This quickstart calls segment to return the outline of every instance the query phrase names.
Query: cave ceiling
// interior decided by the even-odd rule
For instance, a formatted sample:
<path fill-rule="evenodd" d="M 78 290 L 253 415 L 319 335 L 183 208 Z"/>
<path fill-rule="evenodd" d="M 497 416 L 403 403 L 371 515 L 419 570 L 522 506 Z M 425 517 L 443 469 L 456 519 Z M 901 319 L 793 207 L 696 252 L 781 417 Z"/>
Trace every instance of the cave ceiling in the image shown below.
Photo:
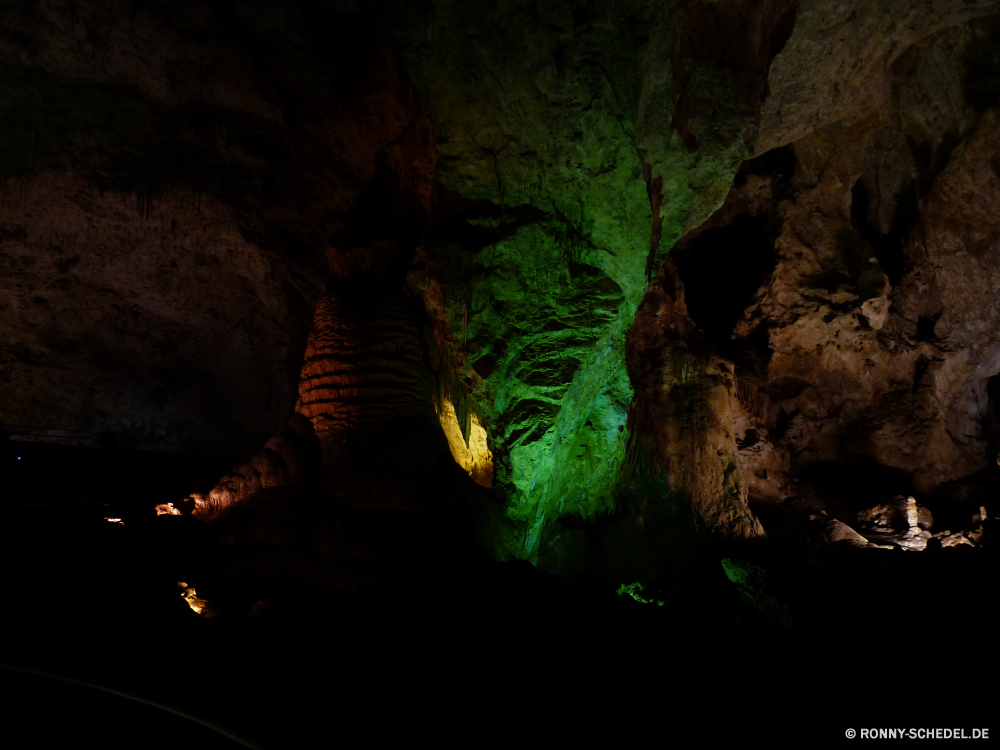
<path fill-rule="evenodd" d="M 466 492 L 451 456 L 493 472 L 476 486 L 504 507 L 497 527 L 509 552 L 556 569 L 570 565 L 579 524 L 629 510 L 638 544 L 665 545 L 683 505 L 701 528 L 740 538 L 766 535 L 769 509 L 804 503 L 847 522 L 856 509 L 823 489 L 823 468 L 858 461 L 923 497 L 994 465 L 1000 436 L 1000 307 L 1000 109 L 998 5 L 986 0 L 907 4 L 853 0 L 585 0 L 556 2 L 141 2 L 5 2 L 0 10 L 0 425 L 10 435 L 223 455 L 243 462 L 210 493 L 191 500 L 205 518 L 268 488 L 307 485 L 361 508 L 425 508 L 437 484 Z M 374 484 L 353 475 L 395 466 Z"/>

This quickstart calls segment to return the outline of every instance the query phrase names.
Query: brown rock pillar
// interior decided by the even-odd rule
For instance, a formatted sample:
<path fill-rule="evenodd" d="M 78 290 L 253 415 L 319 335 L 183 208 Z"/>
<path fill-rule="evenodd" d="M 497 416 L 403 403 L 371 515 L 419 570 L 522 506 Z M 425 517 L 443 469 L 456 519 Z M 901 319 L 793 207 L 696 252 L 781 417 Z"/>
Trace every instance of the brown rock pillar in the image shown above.
<path fill-rule="evenodd" d="M 635 428 L 647 433 L 652 447 L 650 471 L 667 479 L 671 487 L 686 493 L 701 527 L 713 533 L 736 538 L 751 538 L 764 535 L 764 530 L 747 505 L 747 484 L 738 458 L 733 425 L 738 416 L 747 417 L 757 404 L 744 405 L 739 381 L 732 375 L 732 365 L 709 351 L 688 315 L 683 286 L 672 260 L 668 259 L 651 288 L 629 334 L 628 365 L 636 396 Z"/>
<path fill-rule="evenodd" d="M 325 489 L 355 506 L 409 506 L 400 489 L 407 480 L 416 480 L 443 457 L 451 460 L 448 446 L 434 410 L 413 308 L 405 297 L 379 293 L 372 298 L 344 295 L 329 290 L 320 299 L 307 346 L 299 389 L 300 397 L 296 411 L 310 419 L 322 450 Z M 366 489 L 359 494 L 351 489 L 362 480 Z"/>
<path fill-rule="evenodd" d="M 392 243 L 372 243 L 372 247 L 360 247 L 347 252 L 330 251 L 330 264 L 335 280 L 320 297 L 305 352 L 296 411 L 310 420 L 322 450 L 324 489 L 333 496 L 353 506 L 410 508 L 421 505 L 421 487 L 430 485 L 432 472 L 444 462 L 453 462 L 434 407 L 418 324 L 419 305 L 404 294 L 402 282 L 411 256 Z"/>

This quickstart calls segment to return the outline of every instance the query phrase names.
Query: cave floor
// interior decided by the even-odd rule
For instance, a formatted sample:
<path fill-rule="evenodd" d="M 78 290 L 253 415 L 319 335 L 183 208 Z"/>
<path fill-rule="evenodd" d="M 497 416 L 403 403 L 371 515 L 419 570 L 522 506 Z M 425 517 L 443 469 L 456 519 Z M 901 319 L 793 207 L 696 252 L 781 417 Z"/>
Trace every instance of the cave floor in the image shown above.
<path fill-rule="evenodd" d="M 772 574 L 771 594 L 791 619 L 784 625 L 743 604 L 721 570 L 659 606 L 639 603 L 601 584 L 568 586 L 518 560 L 483 569 L 425 571 L 397 585 L 322 601 L 288 600 L 252 618 L 198 617 L 178 595 L 172 547 L 183 534 L 183 518 L 161 517 L 124 525 L 105 521 L 109 508 L 94 504 L 52 505 L 67 497 L 65 484 L 25 496 L 6 495 L 0 532 L 0 563 L 5 583 L 2 663 L 35 671 L 0 670 L 4 696 L 0 741 L 6 747 L 239 747 L 236 741 L 148 703 L 161 703 L 229 731 L 257 747 L 319 747 L 427 738 L 462 745 L 528 744 L 613 732 L 621 744 L 725 737 L 816 745 L 844 742 L 849 727 L 989 727 L 997 697 L 997 555 L 990 545 L 924 553 L 863 549 L 750 552 Z M 51 676 L 99 685 L 148 702 L 142 703 Z"/>

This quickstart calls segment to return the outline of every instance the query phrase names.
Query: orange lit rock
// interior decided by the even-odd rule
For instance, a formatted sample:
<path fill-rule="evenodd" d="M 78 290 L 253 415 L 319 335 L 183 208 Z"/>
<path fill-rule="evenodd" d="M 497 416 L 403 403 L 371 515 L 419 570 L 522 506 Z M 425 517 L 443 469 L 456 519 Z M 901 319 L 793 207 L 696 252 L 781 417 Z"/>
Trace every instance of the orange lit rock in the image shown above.
<path fill-rule="evenodd" d="M 424 364 L 417 331 L 404 300 L 384 295 L 374 301 L 351 305 L 335 294 L 327 293 L 320 298 L 307 345 L 299 388 L 300 398 L 297 411 L 311 419 L 318 439 L 326 447 L 332 446 L 348 431 L 358 428 L 376 429 L 390 419 L 409 414 L 427 414 L 430 408 L 429 392 L 424 375 Z"/>
<path fill-rule="evenodd" d="M 208 600 L 197 596 L 196 589 L 183 582 L 179 582 L 178 587 L 181 593 L 181 596 L 192 610 L 196 613 L 204 617 L 212 617 L 216 614 L 211 608 Z"/>
<path fill-rule="evenodd" d="M 232 474 L 223 477 L 207 495 L 196 493 L 189 497 L 194 503 L 194 516 L 202 520 L 209 520 L 223 510 L 236 504 L 264 488 L 289 485 L 301 487 L 311 486 L 317 482 L 320 474 L 319 451 L 310 421 L 295 413 L 290 420 L 288 427 L 280 431 L 249 461 L 234 468 Z"/>
<path fill-rule="evenodd" d="M 412 303 L 399 293 L 376 292 L 363 298 L 326 291 L 320 299 L 305 353 L 297 412 L 311 419 L 323 456 L 324 487 L 350 504 L 405 505 L 413 502 L 402 489 L 404 476 L 418 483 L 430 482 L 435 466 L 448 458 L 447 443 L 435 413 Z M 366 471 L 374 475 L 362 480 Z"/>

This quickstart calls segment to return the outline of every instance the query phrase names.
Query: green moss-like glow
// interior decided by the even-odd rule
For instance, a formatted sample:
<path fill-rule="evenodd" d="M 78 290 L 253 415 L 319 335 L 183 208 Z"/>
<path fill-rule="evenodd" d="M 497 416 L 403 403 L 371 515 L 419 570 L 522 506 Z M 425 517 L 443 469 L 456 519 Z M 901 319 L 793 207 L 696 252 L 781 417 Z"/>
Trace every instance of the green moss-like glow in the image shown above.
<path fill-rule="evenodd" d="M 425 98 L 440 135 L 438 181 L 442 194 L 459 207 L 457 226 L 428 250 L 454 331 L 467 331 L 467 359 L 483 379 L 472 400 L 490 435 L 495 458 L 494 488 L 509 500 L 509 515 L 523 527 L 516 555 L 536 562 L 550 522 L 566 514 L 590 519 L 613 508 L 627 442 L 626 417 L 633 395 L 625 367 L 625 336 L 645 292 L 654 220 L 642 166 L 647 162 L 662 186 L 663 233 L 654 267 L 681 234 L 704 220 L 723 200 L 746 149 L 749 123 L 721 75 L 695 70 L 689 86 L 718 101 L 711 124 L 694 119 L 687 129 L 707 145 L 691 152 L 672 128 L 674 25 L 683 5 L 672 1 L 602 0 L 546 6 L 510 0 L 486 5 L 438 1 L 423 15 L 401 4 L 395 23 L 407 25 L 399 38 L 408 70 Z"/>
<path fill-rule="evenodd" d="M 755 131 L 753 120 L 741 105 L 723 74 L 695 66 L 688 87 L 697 93 L 697 100 L 712 102 L 713 115 L 711 119 L 693 119 L 689 124 L 689 134 L 700 145 L 693 151 L 686 147 L 681 136 L 672 126 L 674 114 L 672 86 L 669 81 L 655 80 L 648 88 L 659 87 L 658 96 L 645 96 L 646 108 L 640 111 L 639 137 L 636 144 L 644 161 L 650 164 L 651 174 L 662 178 L 663 203 L 661 207 L 662 235 L 653 268 L 659 268 L 671 248 L 684 233 L 704 222 L 724 201 L 736 172 L 746 156 Z"/>
<path fill-rule="evenodd" d="M 546 517 L 572 511 L 587 516 L 606 510 L 614 487 L 617 466 L 625 446 L 624 424 L 632 392 L 624 369 L 624 335 L 633 317 L 641 284 L 623 274 L 621 286 L 599 269 L 596 249 L 578 252 L 579 262 L 566 259 L 557 224 L 524 226 L 515 236 L 494 246 L 486 273 L 471 286 L 470 334 L 475 341 L 489 342 L 477 353 L 480 358 L 504 341 L 503 353 L 487 380 L 490 399 L 483 404 L 494 427 L 493 440 L 506 448 L 509 470 L 508 480 L 516 500 L 510 516 L 527 524 L 523 550 L 535 550 Z"/>
<path fill-rule="evenodd" d="M 639 582 L 635 582 L 630 584 L 622 584 L 617 591 L 618 595 L 628 594 L 637 601 L 643 603 L 654 603 L 660 606 L 664 606 L 665 602 L 655 599 L 648 599 L 641 596 L 641 592 L 645 589 L 645 586 Z"/>

